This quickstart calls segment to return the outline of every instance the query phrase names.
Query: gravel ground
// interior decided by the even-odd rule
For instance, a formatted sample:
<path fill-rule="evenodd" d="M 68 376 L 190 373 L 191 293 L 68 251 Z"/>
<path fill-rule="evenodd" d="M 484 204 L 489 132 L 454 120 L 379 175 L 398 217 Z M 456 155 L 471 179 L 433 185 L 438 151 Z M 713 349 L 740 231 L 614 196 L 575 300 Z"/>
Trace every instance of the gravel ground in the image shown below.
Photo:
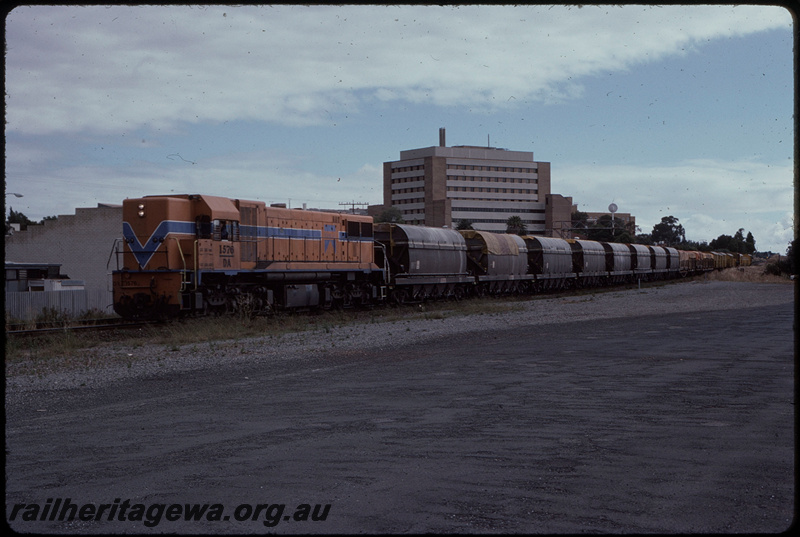
<path fill-rule="evenodd" d="M 100 387 L 129 378 L 158 375 L 170 372 L 199 370 L 239 362 L 278 363 L 298 358 L 322 355 L 328 351 L 379 352 L 384 349 L 472 331 L 478 328 L 486 331 L 597 318 L 609 319 L 650 315 L 749 308 L 794 302 L 794 285 L 696 280 L 663 286 L 533 300 L 518 303 L 512 311 L 466 316 L 445 311 L 436 315 L 414 314 L 406 319 L 376 323 L 368 321 L 271 337 L 263 337 L 187 345 L 174 349 L 159 345 L 125 346 L 111 343 L 83 351 L 87 365 L 64 367 L 75 360 L 54 357 L 45 364 L 20 361 L 6 365 L 6 404 L 23 401 L 29 391 Z"/>

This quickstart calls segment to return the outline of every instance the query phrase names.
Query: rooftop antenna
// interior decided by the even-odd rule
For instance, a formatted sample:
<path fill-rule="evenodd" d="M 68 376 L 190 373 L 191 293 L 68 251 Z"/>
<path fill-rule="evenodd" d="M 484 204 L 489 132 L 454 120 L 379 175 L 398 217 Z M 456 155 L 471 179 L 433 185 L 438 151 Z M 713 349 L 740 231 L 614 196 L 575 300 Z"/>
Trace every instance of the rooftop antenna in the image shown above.
<path fill-rule="evenodd" d="M 351 206 L 352 213 L 355 214 L 355 207 L 356 205 L 363 206 L 367 206 L 370 204 L 363 202 L 358 202 L 353 201 L 349 202 L 340 202 L 339 205 L 342 206 Z"/>

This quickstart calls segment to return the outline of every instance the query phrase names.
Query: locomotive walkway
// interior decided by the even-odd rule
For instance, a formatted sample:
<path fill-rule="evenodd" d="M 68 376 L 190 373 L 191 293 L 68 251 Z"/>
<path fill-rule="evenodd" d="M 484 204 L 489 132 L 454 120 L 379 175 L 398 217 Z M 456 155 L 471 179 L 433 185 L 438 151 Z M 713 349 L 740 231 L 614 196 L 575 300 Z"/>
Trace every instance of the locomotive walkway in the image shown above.
<path fill-rule="evenodd" d="M 761 533 L 787 530 L 794 516 L 794 306 L 791 286 L 784 286 L 784 298 L 771 304 L 710 311 L 687 311 L 482 330 L 476 318 L 474 331 L 400 346 L 337 350 L 284 360 L 219 362 L 215 367 L 125 379 L 97 388 L 46 388 L 7 398 L 6 510 L 21 504 L 11 528 L 21 532 L 92 533 L 404 533 L 493 532 L 556 533 L 601 532 Z M 167 520 L 166 513 L 155 527 L 115 516 L 83 521 L 24 520 L 22 514 L 50 499 L 68 499 L 74 504 L 222 504 L 229 520 Z M 325 520 L 298 521 L 290 516 L 299 504 L 331 505 Z M 267 529 L 263 523 L 275 510 L 239 507 L 286 504 L 285 514 Z M 236 521 L 251 512 L 257 520 Z"/>

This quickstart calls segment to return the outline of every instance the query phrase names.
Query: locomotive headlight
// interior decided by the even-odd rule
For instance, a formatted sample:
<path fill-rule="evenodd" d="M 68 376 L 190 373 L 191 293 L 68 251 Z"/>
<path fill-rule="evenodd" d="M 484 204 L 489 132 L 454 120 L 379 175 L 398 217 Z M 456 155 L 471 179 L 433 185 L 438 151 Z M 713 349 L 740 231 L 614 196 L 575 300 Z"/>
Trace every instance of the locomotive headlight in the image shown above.
<path fill-rule="evenodd" d="M 145 214 L 144 209 L 144 204 L 139 204 L 138 207 L 138 216 L 140 217 L 144 217 Z"/>

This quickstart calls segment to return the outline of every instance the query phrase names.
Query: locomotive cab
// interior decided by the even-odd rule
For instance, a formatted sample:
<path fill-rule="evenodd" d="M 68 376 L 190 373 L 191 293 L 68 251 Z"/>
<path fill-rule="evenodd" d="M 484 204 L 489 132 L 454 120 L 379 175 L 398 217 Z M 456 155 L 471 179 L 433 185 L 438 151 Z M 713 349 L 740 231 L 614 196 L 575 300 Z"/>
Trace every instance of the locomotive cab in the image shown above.
<path fill-rule="evenodd" d="M 216 218 L 212 220 L 208 215 L 202 215 L 198 224 L 196 239 L 197 243 L 198 269 L 203 270 L 240 270 L 239 225 L 238 220 L 232 220 Z"/>
<path fill-rule="evenodd" d="M 240 239 L 239 210 L 231 199 L 209 196 L 189 196 L 194 201 L 193 214 L 195 223 L 196 259 L 196 267 L 192 267 L 194 272 L 211 270 L 236 271 L 240 269 Z"/>
<path fill-rule="evenodd" d="M 191 213 L 191 202 L 187 197 L 159 196 L 149 196 L 136 199 L 123 200 L 123 236 L 121 246 L 115 245 L 118 269 L 112 273 L 114 292 L 114 308 L 117 313 L 128 318 L 155 318 L 173 316 L 180 308 L 179 301 L 181 288 L 185 287 L 187 275 L 187 252 L 191 255 L 195 233 L 195 223 L 189 217 Z"/>
<path fill-rule="evenodd" d="M 121 253 L 122 267 L 112 273 L 115 311 L 126 318 L 153 318 L 174 316 L 183 310 L 190 310 L 202 307 L 203 300 L 198 291 L 200 271 L 237 271 L 240 267 L 239 237 L 239 212 L 231 199 L 207 196 L 184 195 L 180 196 L 147 196 L 143 198 L 123 200 L 123 237 L 122 252 L 117 248 L 118 260 Z"/>

